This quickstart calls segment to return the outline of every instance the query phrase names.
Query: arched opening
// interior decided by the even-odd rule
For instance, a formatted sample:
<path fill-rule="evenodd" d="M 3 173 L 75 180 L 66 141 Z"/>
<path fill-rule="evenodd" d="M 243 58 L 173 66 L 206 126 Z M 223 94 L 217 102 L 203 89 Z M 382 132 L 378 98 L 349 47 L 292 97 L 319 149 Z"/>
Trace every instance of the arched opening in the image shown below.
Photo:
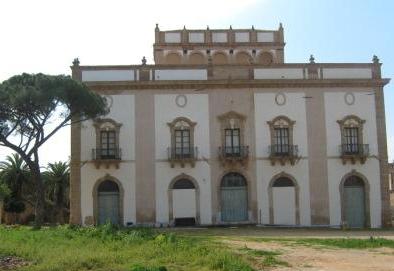
<path fill-rule="evenodd" d="M 279 176 L 272 184 L 272 194 L 273 216 L 273 223 L 276 225 L 296 225 L 296 208 L 297 204 L 296 195 L 296 186 L 294 182 L 289 178 L 285 176 Z"/>
<path fill-rule="evenodd" d="M 227 64 L 228 62 L 228 60 L 226 54 L 222 53 L 215 53 L 212 58 L 212 63 L 215 65 Z"/>
<path fill-rule="evenodd" d="M 196 224 L 197 216 L 197 197 L 198 197 L 195 184 L 190 180 L 186 178 L 182 178 L 175 181 L 171 187 L 172 199 L 172 213 L 174 221 L 175 226 L 192 226 Z"/>
<path fill-rule="evenodd" d="M 259 54 L 258 59 L 258 63 L 264 65 L 269 65 L 273 63 L 273 57 L 271 53 L 267 52 L 261 52 L 263 53 Z"/>
<path fill-rule="evenodd" d="M 245 65 L 253 63 L 252 62 L 252 58 L 248 53 L 244 52 L 240 52 L 236 54 L 236 61 L 238 64 L 242 64 Z"/>
<path fill-rule="evenodd" d="M 206 61 L 205 60 L 204 56 L 200 53 L 192 53 L 189 57 L 189 62 L 190 64 L 194 64 L 198 65 L 201 64 L 205 64 Z"/>
<path fill-rule="evenodd" d="M 98 195 L 98 224 L 104 224 L 108 222 L 115 224 L 120 224 L 120 193 L 119 186 L 113 181 L 109 180 L 105 180 L 99 184 L 97 189 Z"/>
<path fill-rule="evenodd" d="M 343 209 L 344 220 L 348 227 L 355 228 L 362 228 L 366 226 L 366 201 L 365 184 L 362 178 L 358 176 L 352 175 L 345 179 L 343 186 Z"/>
<path fill-rule="evenodd" d="M 166 57 L 166 64 L 170 64 L 174 65 L 181 64 L 181 56 L 179 54 L 175 53 L 169 53 Z"/>
<path fill-rule="evenodd" d="M 248 206 L 247 202 L 248 198 L 247 191 L 247 184 L 246 180 L 244 176 L 238 173 L 233 172 L 227 174 L 222 178 L 221 183 L 221 217 L 223 222 L 231 222 L 248 221 Z"/>

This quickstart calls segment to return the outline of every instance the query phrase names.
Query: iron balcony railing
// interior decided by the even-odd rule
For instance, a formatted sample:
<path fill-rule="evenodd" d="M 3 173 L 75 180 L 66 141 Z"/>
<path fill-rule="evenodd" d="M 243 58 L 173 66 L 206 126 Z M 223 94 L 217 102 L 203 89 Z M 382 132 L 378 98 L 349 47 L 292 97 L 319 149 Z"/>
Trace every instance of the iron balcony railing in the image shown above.
<path fill-rule="evenodd" d="M 120 148 L 114 148 L 104 149 L 99 148 L 95 149 L 92 149 L 92 159 L 95 160 L 121 160 L 122 156 L 122 152 Z"/>
<path fill-rule="evenodd" d="M 342 156 L 361 156 L 365 157 L 369 155 L 369 144 L 344 144 L 340 145 L 340 152 Z"/>
<path fill-rule="evenodd" d="M 298 147 L 298 145 L 280 144 L 270 145 L 269 148 L 270 156 L 277 157 L 298 157 L 299 152 Z"/>
<path fill-rule="evenodd" d="M 246 158 L 249 156 L 249 146 L 222 146 L 224 147 L 219 147 L 219 156 L 223 158 L 237 158 L 241 159 Z"/>
<path fill-rule="evenodd" d="M 168 154 L 168 159 L 171 160 L 184 160 L 197 159 L 198 155 L 198 148 L 196 147 L 172 147 L 174 148 L 169 147 L 167 150 Z"/>

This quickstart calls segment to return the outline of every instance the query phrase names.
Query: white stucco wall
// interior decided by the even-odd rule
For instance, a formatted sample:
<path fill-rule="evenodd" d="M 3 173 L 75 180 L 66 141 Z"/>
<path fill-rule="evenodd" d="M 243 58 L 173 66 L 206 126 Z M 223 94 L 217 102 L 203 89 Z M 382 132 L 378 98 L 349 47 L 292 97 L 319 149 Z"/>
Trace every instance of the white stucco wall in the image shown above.
<path fill-rule="evenodd" d="M 212 42 L 227 42 L 227 33 L 225 32 L 215 32 L 217 33 L 212 33 Z"/>
<path fill-rule="evenodd" d="M 92 149 L 96 148 L 96 134 L 92 121 L 86 121 L 82 123 L 81 134 L 81 161 L 84 164 L 81 169 L 81 198 L 82 220 L 83 222 L 85 217 L 93 215 L 93 187 L 97 180 L 108 174 L 117 179 L 121 182 L 124 190 L 124 222 L 135 222 L 135 162 L 135 104 L 134 95 L 111 95 L 112 99 L 112 105 L 111 110 L 108 115 L 102 118 L 110 118 L 117 122 L 122 124 L 119 137 L 119 145 L 122 150 L 122 161 L 118 170 L 113 165 L 108 169 L 102 165 L 98 170 L 92 162 Z"/>
<path fill-rule="evenodd" d="M 167 149 L 171 144 L 171 140 L 170 129 L 168 124 L 178 117 L 185 117 L 197 123 L 194 129 L 194 146 L 198 148 L 200 158 L 210 158 L 209 129 L 209 109 L 208 94 L 186 94 L 187 102 L 184 107 L 177 106 L 176 101 L 177 94 L 164 94 L 162 95 L 155 95 L 155 127 L 156 149 L 156 159 L 167 159 Z"/>
<path fill-rule="evenodd" d="M 257 79 L 303 79 L 303 69 L 301 68 L 265 68 L 263 69 L 254 69 L 254 78 Z"/>
<path fill-rule="evenodd" d="M 275 97 L 279 90 L 273 90 L 273 93 L 255 93 L 254 98 L 255 104 L 256 155 L 257 159 L 256 164 L 258 208 L 261 213 L 261 224 L 269 224 L 269 213 L 268 186 L 273 177 L 279 173 L 284 172 L 294 177 L 300 188 L 300 224 L 306 226 L 310 225 L 310 205 L 309 182 L 309 168 L 307 159 L 308 151 L 305 98 L 304 100 L 305 93 L 299 92 L 295 93 L 291 92 L 282 92 L 286 98 L 286 103 L 280 106 L 275 103 Z M 292 166 L 288 164 L 282 166 L 277 164 L 273 167 L 268 159 L 269 154 L 268 149 L 271 144 L 270 130 L 267 122 L 281 115 L 286 116 L 295 122 L 293 133 L 293 141 L 294 145 L 298 145 L 299 153 L 305 159 L 301 159 L 296 165 Z"/>
<path fill-rule="evenodd" d="M 371 68 L 324 68 L 323 71 L 323 78 L 326 79 L 351 79 L 372 78 L 372 73 Z"/>
<path fill-rule="evenodd" d="M 235 35 L 235 41 L 238 42 L 248 42 L 250 41 L 249 32 L 236 32 Z"/>
<path fill-rule="evenodd" d="M 82 71 L 82 81 L 86 82 L 93 81 L 131 81 L 135 80 L 134 75 L 134 70 L 129 69 L 131 70 L 94 70 Z"/>
<path fill-rule="evenodd" d="M 371 227 L 379 227 L 381 224 L 381 218 L 380 173 L 378 160 L 375 156 L 378 155 L 375 104 L 375 99 L 374 95 L 367 95 L 373 92 L 366 89 L 363 91 L 352 91 L 355 98 L 353 106 L 345 103 L 345 91 L 341 91 L 329 93 L 325 93 L 324 97 L 325 101 L 325 111 L 327 139 L 328 171 L 329 194 L 330 202 L 330 225 L 340 225 L 341 221 L 341 210 L 339 188 L 339 184 L 344 176 L 354 170 L 360 173 L 366 177 L 370 186 L 370 203 Z M 349 115 L 355 115 L 364 120 L 365 120 L 363 131 L 363 144 L 369 144 L 370 155 L 373 156 L 367 159 L 366 163 L 362 165 L 358 162 L 354 165 L 349 164 L 343 165 L 340 157 L 339 146 L 341 143 L 341 138 L 340 127 L 336 120 L 340 120 Z"/>
<path fill-rule="evenodd" d="M 165 33 L 165 42 L 168 43 L 180 43 L 181 41 L 181 33 L 177 32 L 173 33 L 169 32 L 171 33 Z"/>
<path fill-rule="evenodd" d="M 274 40 L 274 33 L 272 32 L 258 32 L 257 35 L 257 41 L 260 42 L 273 42 Z"/>
<path fill-rule="evenodd" d="M 342 160 L 330 158 L 332 159 L 328 159 L 328 175 L 330 207 L 330 224 L 333 226 L 337 226 L 341 224 L 341 214 L 340 187 L 340 183 L 343 177 L 354 170 L 363 175 L 368 181 L 370 188 L 370 219 L 372 228 L 381 227 L 381 198 L 379 164 L 377 158 L 371 158 L 367 159 L 366 163 L 362 165 L 358 163 L 354 165 L 349 164 L 345 165 L 342 164 Z"/>
<path fill-rule="evenodd" d="M 155 70 L 155 80 L 203 80 L 207 80 L 207 70 L 205 69 L 195 69 L 185 70 L 187 69 L 177 70 L 171 69 L 169 70 Z"/>
<path fill-rule="evenodd" d="M 198 32 L 196 33 L 189 33 L 189 42 L 192 43 L 204 43 L 205 39 L 205 34 L 203 32 L 199 33 Z"/>
<path fill-rule="evenodd" d="M 269 155 L 268 149 L 271 144 L 270 126 L 266 121 L 271 121 L 276 117 L 283 115 L 295 122 L 293 129 L 293 144 L 298 146 L 300 156 L 307 156 L 308 152 L 306 117 L 305 98 L 305 93 L 300 92 L 296 93 L 291 92 L 282 92 L 286 98 L 286 103 L 283 105 L 276 105 L 275 98 L 278 91 L 275 93 L 255 93 L 254 97 L 255 103 L 255 120 L 256 142 L 256 153 L 257 157 L 268 157 Z"/>
<path fill-rule="evenodd" d="M 341 136 L 340 127 L 337 121 L 340 120 L 349 115 L 353 115 L 357 116 L 365 121 L 363 131 L 363 144 L 369 144 L 370 155 L 377 155 L 378 151 L 377 146 L 377 131 L 376 124 L 375 103 L 375 99 L 374 95 L 367 95 L 373 92 L 372 88 L 371 91 L 358 92 L 356 91 L 351 92 L 355 98 L 353 106 L 346 104 L 345 99 L 346 91 L 342 91 L 326 93 L 324 94 L 325 104 L 326 134 L 327 132 L 327 156 L 340 156 L 339 147 L 341 143 Z"/>
<path fill-rule="evenodd" d="M 269 224 L 269 205 L 268 188 L 270 183 L 274 176 L 284 172 L 294 178 L 297 182 L 299 187 L 300 213 L 300 226 L 311 226 L 310 196 L 309 181 L 309 170 L 308 161 L 305 159 L 301 159 L 296 165 L 292 166 L 288 164 L 284 166 L 277 164 L 272 167 L 270 160 L 258 160 L 256 164 L 257 190 L 258 208 L 260 216 L 260 224 Z"/>
<path fill-rule="evenodd" d="M 132 162 L 121 163 L 119 169 L 117 169 L 113 166 L 108 169 L 102 166 L 99 170 L 91 163 L 85 164 L 81 169 L 81 208 L 82 222 L 84 223 L 86 216 L 93 216 L 93 188 L 96 182 L 108 174 L 112 177 L 116 178 L 122 185 L 124 192 L 124 198 L 123 205 L 124 215 L 123 219 L 124 223 L 131 222 L 136 223 L 135 181 L 135 164 Z"/>
<path fill-rule="evenodd" d="M 202 161 L 196 163 L 195 167 L 193 168 L 188 165 L 182 168 L 178 165 L 172 168 L 168 162 L 156 162 L 156 222 L 160 224 L 169 224 L 169 206 L 168 191 L 170 183 L 174 178 L 182 174 L 187 174 L 197 181 L 200 191 L 200 223 L 203 225 L 212 224 L 211 199 L 211 187 L 210 170 L 209 166 L 206 162 Z"/>

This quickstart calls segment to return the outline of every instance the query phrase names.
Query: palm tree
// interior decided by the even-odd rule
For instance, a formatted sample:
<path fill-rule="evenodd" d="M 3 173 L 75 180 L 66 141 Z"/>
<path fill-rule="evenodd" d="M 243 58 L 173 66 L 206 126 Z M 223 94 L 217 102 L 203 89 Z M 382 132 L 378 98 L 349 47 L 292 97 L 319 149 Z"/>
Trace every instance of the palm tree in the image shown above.
<path fill-rule="evenodd" d="M 68 195 L 69 191 L 69 176 L 70 174 L 69 169 L 69 165 L 67 162 L 63 162 L 59 161 L 61 162 L 49 163 L 47 167 L 47 171 L 43 173 L 43 178 L 46 188 L 46 197 L 49 202 L 53 207 L 54 212 L 53 217 L 59 224 L 64 224 L 65 220 L 65 214 L 68 213 L 69 203 L 69 199 Z"/>
<path fill-rule="evenodd" d="M 10 192 L 9 194 L 5 199 L 5 211 L 10 213 L 14 213 L 16 220 L 16 214 L 24 211 L 26 198 L 24 198 L 24 187 L 28 186 L 29 180 L 29 170 L 26 164 L 23 160 L 19 155 L 14 153 L 10 156 L 6 156 L 6 161 L 0 162 L 0 178 L 3 184 L 7 187 Z"/>

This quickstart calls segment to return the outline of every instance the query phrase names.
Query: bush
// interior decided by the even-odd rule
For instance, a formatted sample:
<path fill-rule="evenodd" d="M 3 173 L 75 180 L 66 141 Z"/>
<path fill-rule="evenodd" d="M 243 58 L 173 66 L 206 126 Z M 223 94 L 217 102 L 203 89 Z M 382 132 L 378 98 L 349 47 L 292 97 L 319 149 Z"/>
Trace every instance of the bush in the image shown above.
<path fill-rule="evenodd" d="M 146 267 L 139 265 L 134 265 L 136 266 L 132 266 L 130 271 L 167 271 L 167 268 L 163 266 L 157 267 Z"/>

